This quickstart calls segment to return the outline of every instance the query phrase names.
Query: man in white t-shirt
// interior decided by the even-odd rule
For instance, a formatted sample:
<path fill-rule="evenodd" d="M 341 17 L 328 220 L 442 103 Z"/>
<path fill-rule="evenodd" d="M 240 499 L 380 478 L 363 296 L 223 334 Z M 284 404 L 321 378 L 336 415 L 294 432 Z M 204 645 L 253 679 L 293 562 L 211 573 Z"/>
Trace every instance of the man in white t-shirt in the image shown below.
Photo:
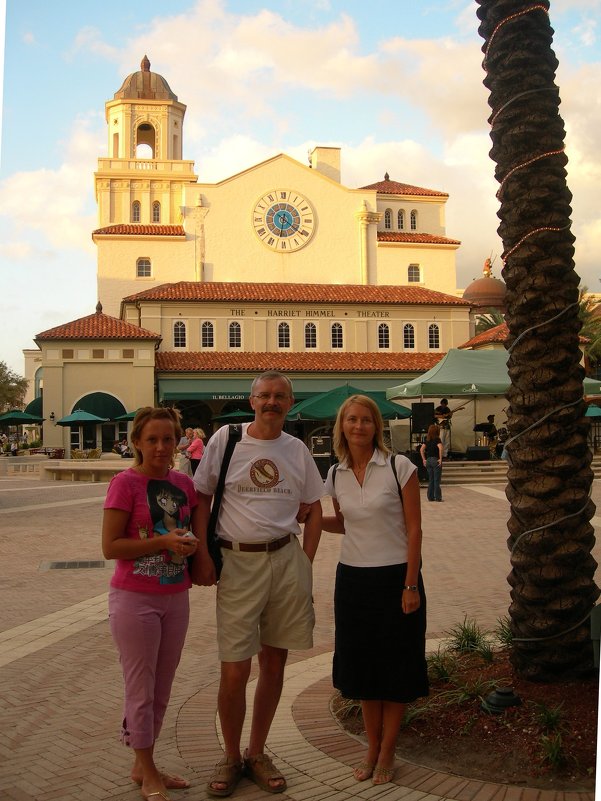
<path fill-rule="evenodd" d="M 286 789 L 286 780 L 264 752 L 267 737 L 280 698 L 288 649 L 311 649 L 314 620 L 312 601 L 312 564 L 321 536 L 321 497 L 324 493 L 323 480 L 304 442 L 282 431 L 285 419 L 294 402 L 291 381 L 283 375 L 272 370 L 254 379 L 249 400 L 256 416 L 252 423 L 243 425 L 241 441 L 235 447 L 228 471 L 217 526 L 224 563 L 217 591 L 217 626 L 221 676 L 218 705 L 226 755 L 217 765 L 206 787 L 209 795 L 231 795 L 243 772 L 267 792 L 276 793 Z M 228 436 L 227 425 L 211 437 L 194 478 L 201 509 L 196 537 L 204 538 Z M 254 654 L 258 654 L 259 671 L 248 747 L 242 757 L 240 740 L 245 716 L 246 687 Z M 298 538 L 301 529 L 296 519 L 300 503 L 309 505 L 301 548 Z M 206 584 L 206 560 L 195 560 L 192 580 Z"/>

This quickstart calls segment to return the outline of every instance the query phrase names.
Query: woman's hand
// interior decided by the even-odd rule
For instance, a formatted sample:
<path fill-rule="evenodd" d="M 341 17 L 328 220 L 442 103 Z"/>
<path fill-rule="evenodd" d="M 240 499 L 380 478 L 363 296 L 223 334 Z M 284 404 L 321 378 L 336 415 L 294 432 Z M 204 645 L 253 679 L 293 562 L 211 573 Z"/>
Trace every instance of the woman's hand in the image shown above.
<path fill-rule="evenodd" d="M 418 591 L 404 589 L 402 596 L 402 609 L 405 614 L 409 614 L 416 611 L 420 607 L 421 599 Z"/>

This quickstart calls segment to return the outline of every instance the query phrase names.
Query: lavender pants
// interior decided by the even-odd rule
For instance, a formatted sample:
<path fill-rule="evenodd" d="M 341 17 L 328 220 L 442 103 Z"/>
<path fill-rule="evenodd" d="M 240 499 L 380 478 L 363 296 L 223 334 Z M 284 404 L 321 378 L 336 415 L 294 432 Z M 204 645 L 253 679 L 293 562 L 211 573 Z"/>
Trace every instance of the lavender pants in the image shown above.
<path fill-rule="evenodd" d="M 179 662 L 187 631 L 189 618 L 189 602 L 188 591 L 166 594 L 142 593 L 123 590 L 111 587 L 109 594 L 109 619 L 112 636 L 119 652 L 125 687 L 124 713 L 122 741 L 136 750 L 152 747 L 159 735 L 177 666 Z"/>

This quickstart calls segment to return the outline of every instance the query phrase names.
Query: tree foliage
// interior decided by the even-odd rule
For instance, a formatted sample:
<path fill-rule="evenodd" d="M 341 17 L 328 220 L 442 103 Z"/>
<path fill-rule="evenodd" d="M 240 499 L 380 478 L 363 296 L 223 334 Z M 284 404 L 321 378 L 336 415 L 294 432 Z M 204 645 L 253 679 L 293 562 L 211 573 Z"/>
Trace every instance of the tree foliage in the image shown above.
<path fill-rule="evenodd" d="M 479 334 L 491 329 L 503 323 L 505 319 L 504 314 L 496 309 L 491 309 L 487 312 L 476 316 L 475 334 Z"/>
<path fill-rule="evenodd" d="M 580 303 L 579 314 L 582 325 L 580 335 L 587 340 L 584 344 L 584 350 L 588 360 L 589 364 L 598 364 L 601 359 L 601 308 L 598 301 L 596 301 L 587 294 L 587 288 L 583 287 L 580 291 L 579 305 Z"/>
<path fill-rule="evenodd" d="M 12 409 L 22 407 L 28 384 L 28 380 L 9 369 L 5 362 L 0 362 L 0 414 Z"/>

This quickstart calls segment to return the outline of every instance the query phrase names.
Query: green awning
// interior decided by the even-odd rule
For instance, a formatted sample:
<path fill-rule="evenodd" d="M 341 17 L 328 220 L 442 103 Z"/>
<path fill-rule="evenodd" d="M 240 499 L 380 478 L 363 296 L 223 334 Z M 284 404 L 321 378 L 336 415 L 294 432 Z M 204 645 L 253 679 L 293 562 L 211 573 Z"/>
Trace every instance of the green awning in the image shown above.
<path fill-rule="evenodd" d="M 113 420 L 117 417 L 124 414 L 126 410 L 122 403 L 113 396 L 102 392 L 95 392 L 87 395 L 76 402 L 76 408 L 97 416 L 98 417 L 105 418 L 109 420 Z"/>
<path fill-rule="evenodd" d="M 40 417 L 42 417 L 43 403 L 42 397 L 41 395 L 37 397 L 27 405 L 24 411 L 29 414 Z"/>
<path fill-rule="evenodd" d="M 193 378 L 158 378 L 158 402 L 184 400 L 212 400 L 216 401 L 247 400 L 249 395 L 252 379 L 248 378 Z M 293 378 L 295 400 L 301 400 L 333 389 L 341 385 L 341 378 L 320 377 L 315 379 L 305 378 Z M 385 393 L 390 383 L 390 378 L 363 378 L 353 380 L 366 390 Z"/>

